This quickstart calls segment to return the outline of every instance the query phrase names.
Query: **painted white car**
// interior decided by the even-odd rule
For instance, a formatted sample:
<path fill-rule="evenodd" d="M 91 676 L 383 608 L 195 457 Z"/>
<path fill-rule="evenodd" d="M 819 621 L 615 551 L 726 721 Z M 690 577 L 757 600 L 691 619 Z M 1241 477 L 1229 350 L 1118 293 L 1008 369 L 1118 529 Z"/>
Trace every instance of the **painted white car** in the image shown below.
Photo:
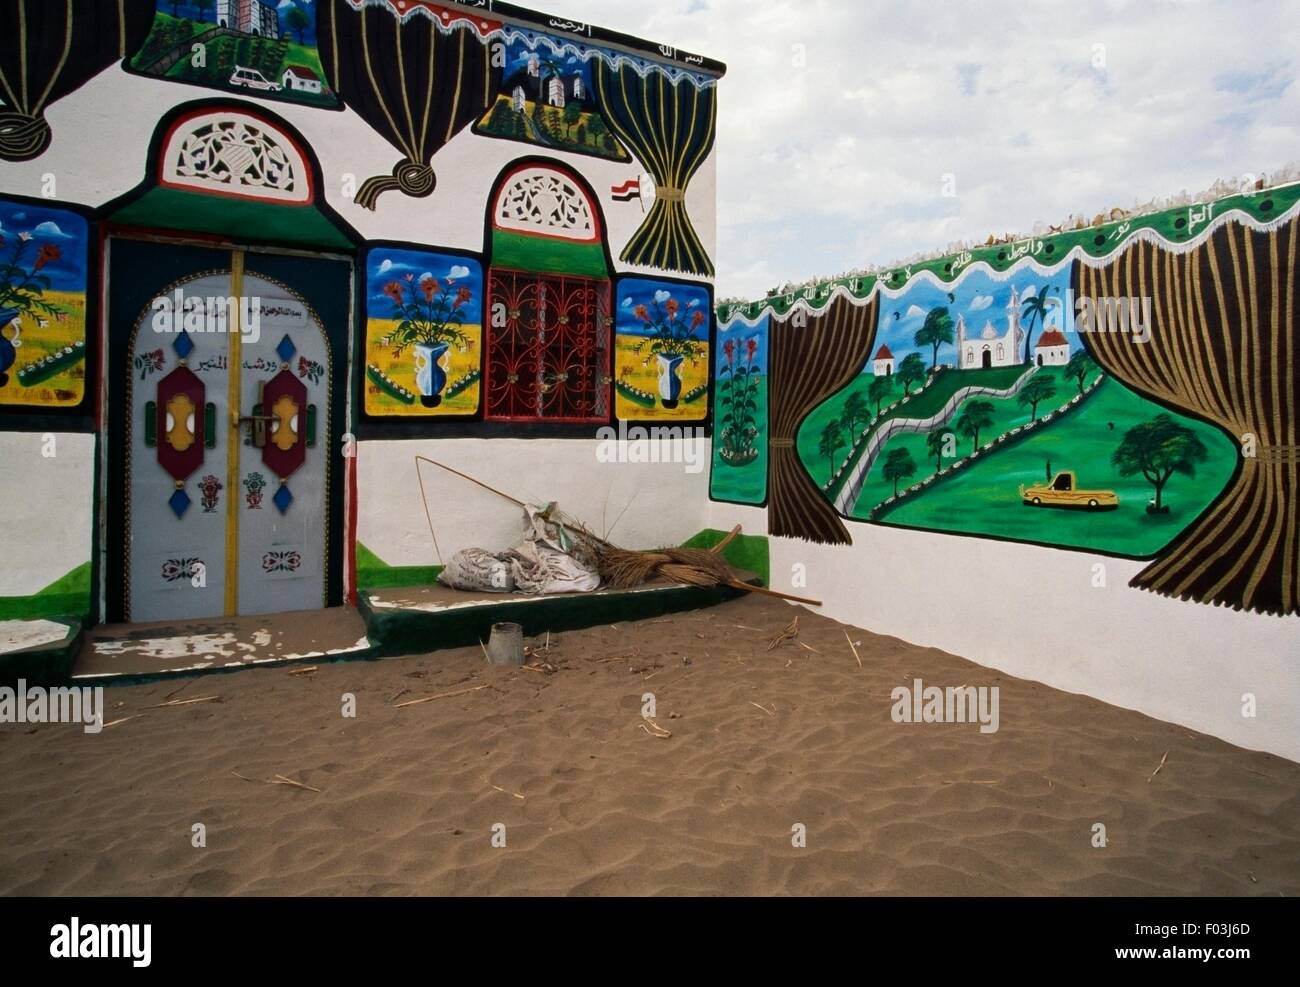
<path fill-rule="evenodd" d="M 256 90 L 279 92 L 283 87 L 278 83 L 267 79 L 258 71 L 251 68 L 236 66 L 234 71 L 229 81 L 231 85 L 241 86 Z"/>

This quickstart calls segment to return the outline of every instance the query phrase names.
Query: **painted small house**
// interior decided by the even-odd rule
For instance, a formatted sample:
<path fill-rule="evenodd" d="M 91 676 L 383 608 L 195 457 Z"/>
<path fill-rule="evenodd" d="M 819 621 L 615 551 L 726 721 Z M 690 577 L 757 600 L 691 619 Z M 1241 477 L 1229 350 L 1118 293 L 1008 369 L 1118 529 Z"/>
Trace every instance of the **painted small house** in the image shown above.
<path fill-rule="evenodd" d="M 312 93 L 320 93 L 323 87 L 321 80 L 313 71 L 305 66 L 297 65 L 290 65 L 285 70 L 282 77 L 282 85 L 287 89 Z"/>
<path fill-rule="evenodd" d="M 1034 345 L 1035 357 L 1035 363 L 1039 366 L 1062 366 L 1069 362 L 1070 356 L 1070 345 L 1068 340 L 1059 329 L 1052 328 L 1043 332 Z"/>
<path fill-rule="evenodd" d="M 895 359 L 889 347 L 882 344 L 877 351 L 873 359 L 873 375 L 877 377 L 893 375 L 895 367 Z"/>

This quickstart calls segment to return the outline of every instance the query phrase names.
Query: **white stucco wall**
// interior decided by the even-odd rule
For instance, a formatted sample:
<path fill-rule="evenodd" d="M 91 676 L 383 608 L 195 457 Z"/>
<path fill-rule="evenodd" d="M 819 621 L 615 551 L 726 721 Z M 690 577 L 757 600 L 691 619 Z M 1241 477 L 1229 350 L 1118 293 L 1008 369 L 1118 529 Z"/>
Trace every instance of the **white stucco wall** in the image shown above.
<path fill-rule="evenodd" d="M 1129 587 L 1127 582 L 1148 563 L 1019 544 L 846 522 L 853 540 L 852 546 L 824 546 L 786 538 L 770 539 L 773 588 L 790 589 L 792 566 L 805 565 L 808 585 L 791 591 L 823 600 L 827 616 L 920 645 L 936 647 L 1017 676 L 1095 698 L 1211 734 L 1238 745 L 1300 760 L 1300 618 L 1263 616 L 1175 600 Z M 712 527 L 724 527 L 741 520 L 748 534 L 766 532 L 766 510 L 712 503 Z M 1256 697 L 1257 716 L 1243 717 L 1243 694 Z M 1104 566 L 1105 588 L 1093 587 L 1096 565 Z M 1014 709 L 1002 709 L 1003 721 L 1015 716 Z"/>
<path fill-rule="evenodd" d="M 421 498 L 414 456 L 423 455 L 472 476 L 519 499 L 538 504 L 556 500 L 562 509 L 602 535 L 611 527 L 610 540 L 629 549 L 677 545 L 706 526 L 709 442 L 699 438 L 690 456 L 704 467 L 693 474 L 684 462 L 600 462 L 597 439 L 474 439 L 363 441 L 357 447 L 358 505 L 358 540 L 390 565 L 438 565 Z M 477 547 L 498 551 L 517 543 L 522 532 L 522 512 L 497 496 L 432 465 L 420 464 L 428 505 L 443 562 L 460 548 Z M 665 460 L 677 442 L 659 442 L 660 458 Z"/>
<path fill-rule="evenodd" d="M 0 432 L 0 461 L 3 465 L 3 478 L 0 482 L 0 518 L 4 518 L 0 536 L 0 596 L 26 596 L 37 592 L 91 559 L 92 506 L 94 470 L 94 436 L 89 434 L 42 432 Z"/>

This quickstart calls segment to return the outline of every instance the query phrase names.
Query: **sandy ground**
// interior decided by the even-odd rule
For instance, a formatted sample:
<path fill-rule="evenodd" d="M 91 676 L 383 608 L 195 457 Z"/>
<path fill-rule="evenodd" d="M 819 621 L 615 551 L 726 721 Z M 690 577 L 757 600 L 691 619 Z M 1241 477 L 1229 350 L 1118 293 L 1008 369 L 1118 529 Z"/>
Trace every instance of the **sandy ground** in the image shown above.
<path fill-rule="evenodd" d="M 0 892 L 48 894 L 1153 894 L 1300 895 L 1300 766 L 1093 701 L 1002 675 L 950 655 L 858 630 L 860 669 L 837 622 L 751 596 L 711 610 L 560 635 L 551 640 L 553 672 L 488 667 L 478 648 L 389 661 L 326 664 L 310 675 L 270 669 L 108 690 L 110 727 L 94 737 L 71 725 L 0 727 Z M 999 685 L 1001 730 L 984 735 L 972 724 L 895 724 L 889 690 L 915 677 L 934 685 Z M 663 739 L 642 728 L 642 695 L 655 694 Z M 769 651 L 767 643 L 799 612 L 800 636 Z M 175 699 L 219 696 L 221 701 L 146 710 L 175 692 Z M 321 791 L 263 783 L 279 774 Z M 345 692 L 356 695 L 356 718 L 340 715 Z M 426 703 L 395 708 L 409 699 L 473 689 Z M 1105 824 L 1108 846 L 1092 846 L 1095 823 Z M 192 847 L 192 826 L 206 827 L 206 847 Z M 795 826 L 806 827 L 806 848 L 791 845 Z"/>

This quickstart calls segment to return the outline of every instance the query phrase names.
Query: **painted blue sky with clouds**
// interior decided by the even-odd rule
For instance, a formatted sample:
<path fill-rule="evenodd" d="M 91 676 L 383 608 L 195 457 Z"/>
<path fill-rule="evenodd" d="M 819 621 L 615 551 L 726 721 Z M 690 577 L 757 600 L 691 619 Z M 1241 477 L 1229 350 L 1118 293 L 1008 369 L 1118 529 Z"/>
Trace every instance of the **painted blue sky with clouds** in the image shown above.
<path fill-rule="evenodd" d="M 1000 335 L 1007 329 L 1008 305 L 1013 287 L 1019 296 L 1021 324 L 1025 325 L 1023 301 L 1045 286 L 1051 289 L 1050 297 L 1063 300 L 1070 281 L 1070 264 L 1062 264 L 1055 270 L 1044 274 L 1025 269 L 1009 277 L 994 275 L 979 269 L 972 271 L 957 287 L 936 285 L 927 279 L 916 282 L 899 297 L 881 296 L 880 325 L 872 356 L 883 342 L 900 363 L 910 352 L 920 352 L 927 366 L 931 363 L 932 347 L 918 346 L 912 340 L 932 307 L 947 306 L 955 329 L 959 315 L 965 317 L 968 335 L 978 335 L 989 320 Z M 1047 326 L 1064 330 L 1073 350 L 1080 345 L 1070 320 L 1068 327 L 1062 326 L 1062 306 L 1057 306 L 1048 319 Z M 938 354 L 939 363 L 956 364 L 955 344 L 940 346 Z M 1034 342 L 1040 337 L 1043 327 L 1035 323 Z M 871 372 L 870 358 L 863 372 Z"/>
<path fill-rule="evenodd" d="M 467 286 L 473 294 L 473 299 L 466 309 L 468 321 L 477 322 L 483 299 L 483 279 L 480 265 L 475 259 L 428 251 L 380 247 L 370 251 L 367 257 L 367 317 L 391 318 L 393 314 L 393 301 L 383 293 L 384 286 L 391 281 L 401 282 L 408 292 L 413 285 L 407 283 L 405 279 L 408 274 L 414 276 L 414 285 L 418 284 L 425 274 L 430 274 L 442 281 L 453 276 L 458 286 Z"/>
<path fill-rule="evenodd" d="M 84 291 L 86 286 L 87 224 L 79 215 L 63 210 L 53 209 L 25 203 L 0 202 L 0 234 L 5 239 L 0 254 L 8 263 L 20 232 L 32 233 L 32 239 L 17 264 L 29 271 L 40 244 L 46 243 L 58 246 L 62 253 L 60 260 L 46 266 L 41 273 L 50 276 L 52 290 Z"/>

